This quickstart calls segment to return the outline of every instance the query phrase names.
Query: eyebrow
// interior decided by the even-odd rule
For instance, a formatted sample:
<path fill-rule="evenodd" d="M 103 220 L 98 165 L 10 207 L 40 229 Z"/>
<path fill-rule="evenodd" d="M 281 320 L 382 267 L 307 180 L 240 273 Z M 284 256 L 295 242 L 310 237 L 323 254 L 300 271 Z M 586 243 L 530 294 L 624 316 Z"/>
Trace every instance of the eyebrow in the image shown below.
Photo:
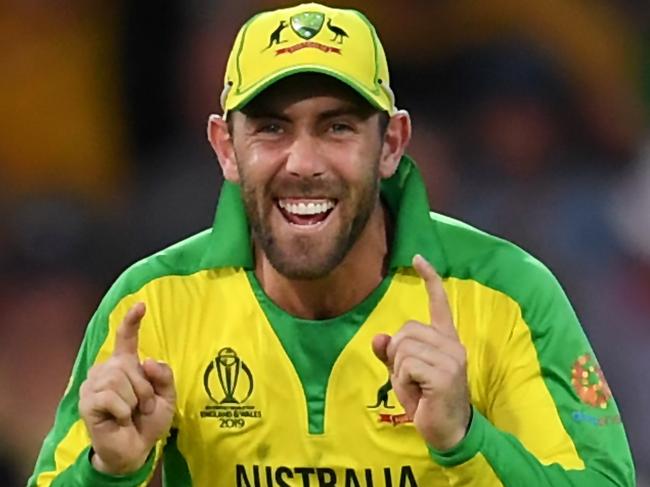
<path fill-rule="evenodd" d="M 257 120 L 264 119 L 275 119 L 287 122 L 290 122 L 290 118 L 282 113 L 273 111 L 267 108 L 265 108 L 258 110 L 242 111 L 245 115 L 247 119 Z"/>
<path fill-rule="evenodd" d="M 349 116 L 349 115 L 360 118 L 362 121 L 368 118 L 373 115 L 373 111 L 353 104 L 346 104 L 346 105 L 322 112 L 318 116 L 319 120 L 323 120 L 331 118 L 335 118 L 341 116 Z"/>
<path fill-rule="evenodd" d="M 325 120 L 342 116 L 347 116 L 351 115 L 359 118 L 362 120 L 369 118 L 374 112 L 370 109 L 353 104 L 344 104 L 346 105 L 323 111 L 317 115 L 318 120 Z M 259 107 L 259 109 L 244 110 L 243 112 L 247 118 L 254 120 L 269 119 L 273 119 L 290 122 L 291 118 L 281 112 L 275 111 L 269 107 Z"/>

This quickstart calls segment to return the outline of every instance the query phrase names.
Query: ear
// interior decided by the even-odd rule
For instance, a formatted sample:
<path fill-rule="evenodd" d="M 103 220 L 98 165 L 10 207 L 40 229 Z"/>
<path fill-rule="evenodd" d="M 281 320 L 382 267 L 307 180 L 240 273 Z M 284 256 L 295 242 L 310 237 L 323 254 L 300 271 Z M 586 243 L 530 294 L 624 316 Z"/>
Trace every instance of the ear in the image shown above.
<path fill-rule="evenodd" d="M 232 135 L 229 130 L 227 122 L 219 115 L 213 114 L 208 117 L 207 133 L 208 139 L 216 155 L 222 170 L 223 175 L 226 180 L 235 183 L 239 183 L 239 174 L 235 154 Z M 230 116 L 234 116 L 231 112 Z"/>
<path fill-rule="evenodd" d="M 406 110 L 398 110 L 390 119 L 384 136 L 379 167 L 380 176 L 385 179 L 393 175 L 397 168 L 411 137 L 411 123 L 410 116 Z"/>

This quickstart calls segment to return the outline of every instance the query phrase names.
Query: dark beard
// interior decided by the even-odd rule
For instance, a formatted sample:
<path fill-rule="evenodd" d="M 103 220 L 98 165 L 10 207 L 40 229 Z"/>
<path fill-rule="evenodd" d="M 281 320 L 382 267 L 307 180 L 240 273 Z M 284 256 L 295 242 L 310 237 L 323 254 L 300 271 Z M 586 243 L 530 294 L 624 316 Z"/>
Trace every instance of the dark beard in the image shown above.
<path fill-rule="evenodd" d="M 378 162 L 373 165 L 373 170 L 361 189 L 356 207 L 350 209 L 355 214 L 336 236 L 328 252 L 318 262 L 305 262 L 304 256 L 308 256 L 314 242 L 308 237 L 294 239 L 292 252 L 288 252 L 279 245 L 273 235 L 272 229 L 268 222 L 272 206 L 264 207 L 264 202 L 272 201 L 268 193 L 260 197 L 256 188 L 249 187 L 243 174 L 241 180 L 243 199 L 255 243 L 260 247 L 275 270 L 289 279 L 306 280 L 313 280 L 325 277 L 339 265 L 357 241 L 367 224 L 379 198 Z M 331 194 L 331 190 L 322 190 L 333 186 L 319 181 L 302 180 L 296 188 L 295 194 L 300 194 L 305 196 Z M 339 183 L 340 190 L 336 197 L 340 202 L 349 200 L 350 190 Z"/>

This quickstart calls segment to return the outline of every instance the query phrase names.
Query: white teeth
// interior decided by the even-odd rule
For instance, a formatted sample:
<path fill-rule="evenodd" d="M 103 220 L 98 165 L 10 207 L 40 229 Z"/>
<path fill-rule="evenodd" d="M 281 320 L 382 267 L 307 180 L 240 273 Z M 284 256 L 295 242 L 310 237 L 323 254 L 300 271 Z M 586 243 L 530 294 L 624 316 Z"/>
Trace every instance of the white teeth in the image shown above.
<path fill-rule="evenodd" d="M 314 215 L 327 212 L 335 206 L 334 202 L 330 200 L 320 200 L 305 202 L 302 201 L 297 203 L 282 199 L 278 201 L 279 206 L 290 213 L 300 215 Z"/>

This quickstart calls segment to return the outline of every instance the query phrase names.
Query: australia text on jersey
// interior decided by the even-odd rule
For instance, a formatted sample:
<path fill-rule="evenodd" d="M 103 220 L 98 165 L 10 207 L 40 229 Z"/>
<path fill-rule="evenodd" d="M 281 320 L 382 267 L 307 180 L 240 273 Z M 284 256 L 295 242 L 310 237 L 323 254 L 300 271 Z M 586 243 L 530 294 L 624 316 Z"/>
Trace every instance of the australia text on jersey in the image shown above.
<path fill-rule="evenodd" d="M 290 487 L 295 486 L 310 487 L 414 487 L 418 486 L 413 469 L 408 465 L 397 468 L 390 467 L 357 469 L 348 468 L 336 470 L 331 468 L 319 467 L 298 467 L 247 465 L 237 464 L 235 471 L 235 486 L 240 487 Z"/>

